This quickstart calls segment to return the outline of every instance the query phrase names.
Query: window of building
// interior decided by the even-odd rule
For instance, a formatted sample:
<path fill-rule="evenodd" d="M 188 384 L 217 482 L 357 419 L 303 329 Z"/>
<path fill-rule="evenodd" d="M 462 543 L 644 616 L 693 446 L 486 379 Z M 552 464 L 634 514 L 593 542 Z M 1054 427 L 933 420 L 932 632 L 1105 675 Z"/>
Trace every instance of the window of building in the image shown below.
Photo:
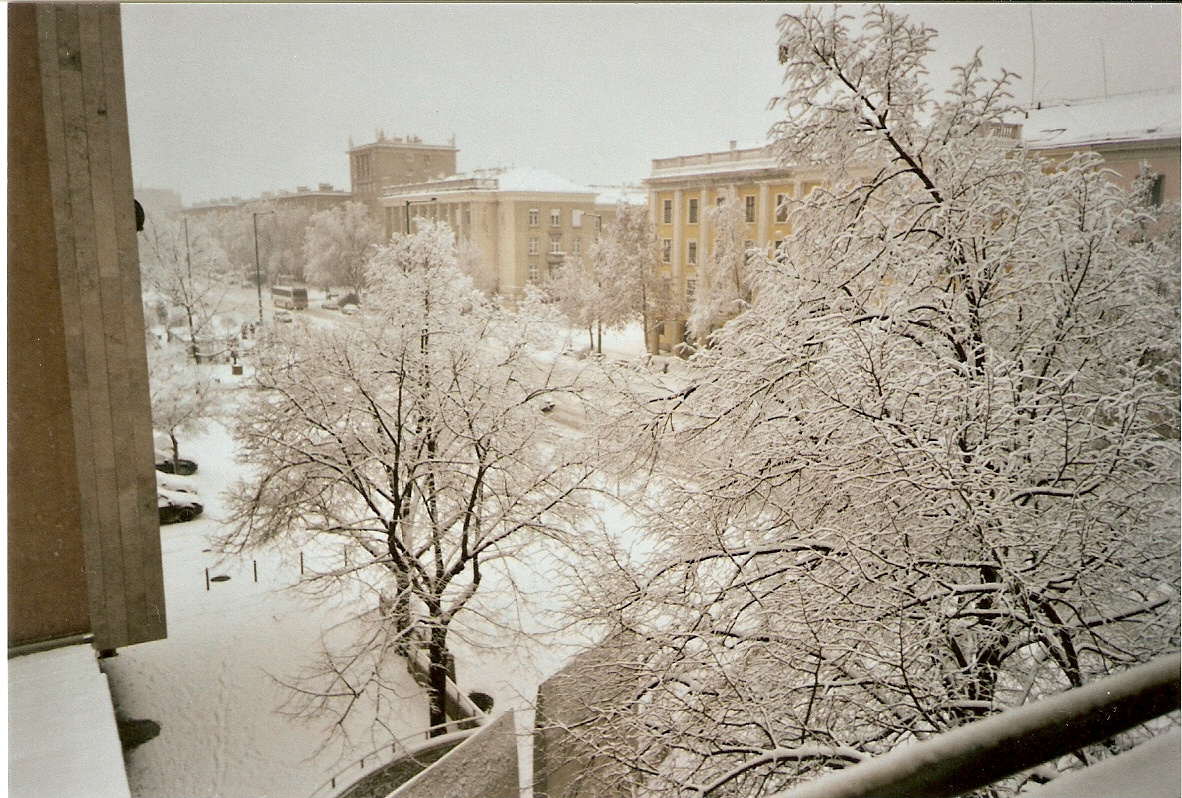
<path fill-rule="evenodd" d="M 575 228 L 580 228 L 582 225 L 582 218 L 585 212 L 575 208 L 571 213 L 571 226 Z"/>
<path fill-rule="evenodd" d="M 697 264 L 698 247 L 698 243 L 695 241 L 689 241 L 687 244 L 687 264 Z"/>
<path fill-rule="evenodd" d="M 550 254 L 561 254 L 562 250 L 562 239 L 561 234 L 550 234 L 549 249 Z"/>
<path fill-rule="evenodd" d="M 528 263 L 527 272 L 527 276 L 528 282 L 535 284 L 539 282 L 540 276 L 540 272 L 538 264 L 532 261 Z"/>
<path fill-rule="evenodd" d="M 673 202 L 670 198 L 663 201 L 662 220 L 663 224 L 672 224 Z"/>
<path fill-rule="evenodd" d="M 466 208 L 464 211 L 464 215 L 465 225 L 470 226 L 472 221 L 472 212 L 470 208 Z"/>
<path fill-rule="evenodd" d="M 788 213 L 788 195 L 781 193 L 777 193 L 775 199 L 775 209 L 774 218 L 777 223 L 782 223 L 787 221 Z"/>
<path fill-rule="evenodd" d="M 716 198 L 716 207 L 722 207 L 725 203 L 727 198 L 724 194 L 719 194 Z"/>
<path fill-rule="evenodd" d="M 581 238 L 577 237 L 573 237 L 571 243 L 571 250 L 572 254 L 577 255 L 581 254 Z"/>
<path fill-rule="evenodd" d="M 688 224 L 698 224 L 698 199 L 692 197 L 688 202 Z"/>
<path fill-rule="evenodd" d="M 745 221 L 748 223 L 753 223 L 756 219 L 756 197 L 753 195 L 749 195 L 745 197 Z"/>
<path fill-rule="evenodd" d="M 1147 189 L 1147 200 L 1151 207 L 1160 207 L 1163 200 L 1163 195 L 1164 175 L 1159 174 L 1150 176 Z"/>
<path fill-rule="evenodd" d="M 685 285 L 686 301 L 692 302 L 694 299 L 696 291 L 696 279 L 690 278 L 686 278 Z"/>
<path fill-rule="evenodd" d="M 406 161 L 409 165 L 410 164 L 414 162 L 414 154 L 412 153 L 407 153 L 406 156 Z"/>
<path fill-rule="evenodd" d="M 528 253 L 531 255 L 535 255 L 539 254 L 539 240 L 535 235 L 528 238 Z"/>
<path fill-rule="evenodd" d="M 561 223 L 561 211 L 558 209 L 551 209 L 550 214 L 550 222 L 551 226 L 559 226 Z"/>
<path fill-rule="evenodd" d="M 528 213 L 529 215 L 529 226 L 538 226 L 539 222 L 539 209 L 530 209 Z"/>
<path fill-rule="evenodd" d="M 671 256 L 672 240 L 667 238 L 662 240 L 662 262 L 667 263 L 671 262 Z"/>

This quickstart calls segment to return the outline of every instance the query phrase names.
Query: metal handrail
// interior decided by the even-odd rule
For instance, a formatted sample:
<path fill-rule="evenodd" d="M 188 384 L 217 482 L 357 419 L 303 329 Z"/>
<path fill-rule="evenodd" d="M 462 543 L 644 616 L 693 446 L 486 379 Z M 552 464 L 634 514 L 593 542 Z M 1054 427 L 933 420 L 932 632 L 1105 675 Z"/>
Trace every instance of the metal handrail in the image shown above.
<path fill-rule="evenodd" d="M 941 798 L 961 795 L 1103 740 L 1180 708 L 1182 658 L 1174 654 L 1028 705 L 1017 707 L 901 748 L 780 793 L 771 798 Z"/>
<path fill-rule="evenodd" d="M 425 749 L 454 741 L 461 741 L 477 731 L 480 726 L 450 732 L 436 736 L 431 736 L 431 732 L 457 725 L 457 721 L 450 721 L 446 723 L 431 726 L 383 745 L 354 760 L 316 788 L 308 797 L 315 798 L 339 793 L 350 788 L 365 778 L 400 759 L 411 757 Z M 392 758 L 381 758 L 376 766 L 368 770 L 364 769 L 366 761 L 376 757 L 389 749 Z M 410 747 L 406 742 L 423 736 L 422 742 Z M 346 781 L 342 778 L 347 776 L 355 767 L 359 772 L 351 779 Z"/>

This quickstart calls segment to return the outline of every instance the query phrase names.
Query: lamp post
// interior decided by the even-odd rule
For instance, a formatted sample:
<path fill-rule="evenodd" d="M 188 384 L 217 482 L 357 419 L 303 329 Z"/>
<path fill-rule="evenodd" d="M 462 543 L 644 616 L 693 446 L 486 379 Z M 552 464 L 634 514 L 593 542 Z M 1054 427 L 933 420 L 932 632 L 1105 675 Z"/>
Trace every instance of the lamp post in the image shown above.
<path fill-rule="evenodd" d="M 437 202 L 437 197 L 431 197 L 430 199 L 424 200 L 405 200 L 404 209 L 405 214 L 404 218 L 405 222 L 404 231 L 405 235 L 410 235 L 410 206 L 413 204 L 424 204 Z"/>
<path fill-rule="evenodd" d="M 258 298 L 258 303 L 259 325 L 262 326 L 263 322 L 263 310 L 261 284 L 261 278 L 259 258 L 258 232 L 257 223 L 258 216 L 274 214 L 274 211 L 264 211 L 262 212 L 252 212 L 253 222 L 254 241 L 256 276 L 256 286 Z"/>

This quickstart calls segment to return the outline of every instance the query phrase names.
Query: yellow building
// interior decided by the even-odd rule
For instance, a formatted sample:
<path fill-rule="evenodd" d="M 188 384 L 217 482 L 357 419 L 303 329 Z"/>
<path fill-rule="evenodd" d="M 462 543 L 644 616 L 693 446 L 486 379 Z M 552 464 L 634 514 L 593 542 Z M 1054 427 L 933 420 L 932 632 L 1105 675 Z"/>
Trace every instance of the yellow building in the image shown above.
<path fill-rule="evenodd" d="M 713 251 L 713 231 L 705 219 L 704 210 L 730 196 L 737 196 L 745 212 L 748 245 L 770 252 L 791 232 L 784 200 L 802 197 L 821 183 L 821 172 L 807 172 L 780 164 L 769 148 L 738 149 L 733 141 L 729 150 L 653 160 L 651 177 L 644 181 L 649 193 L 649 211 L 660 246 L 660 276 L 668 280 L 671 301 L 663 324 L 658 327 L 660 352 L 671 351 L 686 339 L 685 322 L 698 280 L 698 267 Z M 1061 103 L 1030 110 L 1018 123 L 993 126 L 989 133 L 1003 143 L 1020 143 L 1057 162 L 1079 151 L 1093 151 L 1102 156 L 1118 182 L 1128 188 L 1144 168 L 1151 181 L 1151 199 L 1156 202 L 1179 200 L 1180 134 L 1182 127 L 1182 105 L 1176 92 L 1140 94 Z"/>
<path fill-rule="evenodd" d="M 432 181 L 388 188 L 381 196 L 382 213 L 388 230 L 398 233 L 413 231 L 416 217 L 449 223 L 459 243 L 469 245 L 481 268 L 476 282 L 510 301 L 522 297 L 526 284 L 541 284 L 569 257 L 582 256 L 614 213 L 615 205 L 601 200 L 601 193 L 591 187 L 580 186 L 535 168 L 481 170 Z"/>
<path fill-rule="evenodd" d="M 659 352 L 668 352 L 685 340 L 685 311 L 694 295 L 698 279 L 698 268 L 713 251 L 713 231 L 705 216 L 706 209 L 719 204 L 729 197 L 737 197 L 744 211 L 747 228 L 747 248 L 756 247 L 771 252 L 790 232 L 787 209 L 788 200 L 803 196 L 820 184 L 819 174 L 782 166 L 768 148 L 738 149 L 733 141 L 729 150 L 653 160 L 652 175 L 643 182 L 648 190 L 650 215 L 659 245 L 660 276 L 668 281 L 672 312 L 658 327 Z"/>

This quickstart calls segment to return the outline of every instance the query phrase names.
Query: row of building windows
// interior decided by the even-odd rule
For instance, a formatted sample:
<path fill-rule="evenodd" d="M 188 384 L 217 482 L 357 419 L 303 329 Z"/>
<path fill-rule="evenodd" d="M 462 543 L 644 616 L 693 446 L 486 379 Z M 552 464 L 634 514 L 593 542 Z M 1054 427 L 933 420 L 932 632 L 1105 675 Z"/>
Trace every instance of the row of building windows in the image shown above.
<path fill-rule="evenodd" d="M 583 215 L 591 215 L 594 220 L 593 224 L 596 230 L 600 228 L 601 218 L 598 214 L 589 214 L 579 209 L 573 209 L 571 212 L 571 226 L 577 228 L 582 226 Z M 540 209 L 534 209 L 528 210 L 528 224 L 532 227 L 536 227 L 540 225 Z M 561 226 L 562 220 L 562 214 L 561 209 L 550 209 L 550 225 L 554 227 Z"/>
<path fill-rule="evenodd" d="M 779 193 L 775 195 L 775 203 L 774 218 L 777 223 L 787 222 L 789 194 Z M 746 223 L 755 223 L 757 214 L 757 196 L 747 194 L 744 198 L 744 215 Z M 699 224 L 699 198 L 688 198 L 686 209 L 686 224 Z M 673 199 L 664 199 L 662 205 L 662 214 L 661 218 L 663 224 L 672 224 L 673 218 Z M 719 206 L 725 203 L 727 197 L 719 196 L 716 201 Z"/>
<path fill-rule="evenodd" d="M 561 234 L 550 234 L 549 241 L 549 254 L 563 254 Z M 528 240 L 528 254 L 533 255 L 539 254 L 540 250 L 540 242 L 538 236 L 530 236 Z M 581 254 L 581 245 L 582 239 L 578 237 L 571 238 L 571 254 L 576 255 Z"/>
<path fill-rule="evenodd" d="M 691 240 L 686 242 L 686 263 L 695 265 L 698 261 L 698 251 L 699 245 L 697 240 Z M 672 239 L 665 238 L 661 240 L 661 259 L 663 263 L 670 263 L 672 254 Z M 744 240 L 744 250 L 749 251 L 755 247 L 755 242 L 752 240 Z M 773 252 L 778 250 L 783 240 L 775 240 Z"/>

